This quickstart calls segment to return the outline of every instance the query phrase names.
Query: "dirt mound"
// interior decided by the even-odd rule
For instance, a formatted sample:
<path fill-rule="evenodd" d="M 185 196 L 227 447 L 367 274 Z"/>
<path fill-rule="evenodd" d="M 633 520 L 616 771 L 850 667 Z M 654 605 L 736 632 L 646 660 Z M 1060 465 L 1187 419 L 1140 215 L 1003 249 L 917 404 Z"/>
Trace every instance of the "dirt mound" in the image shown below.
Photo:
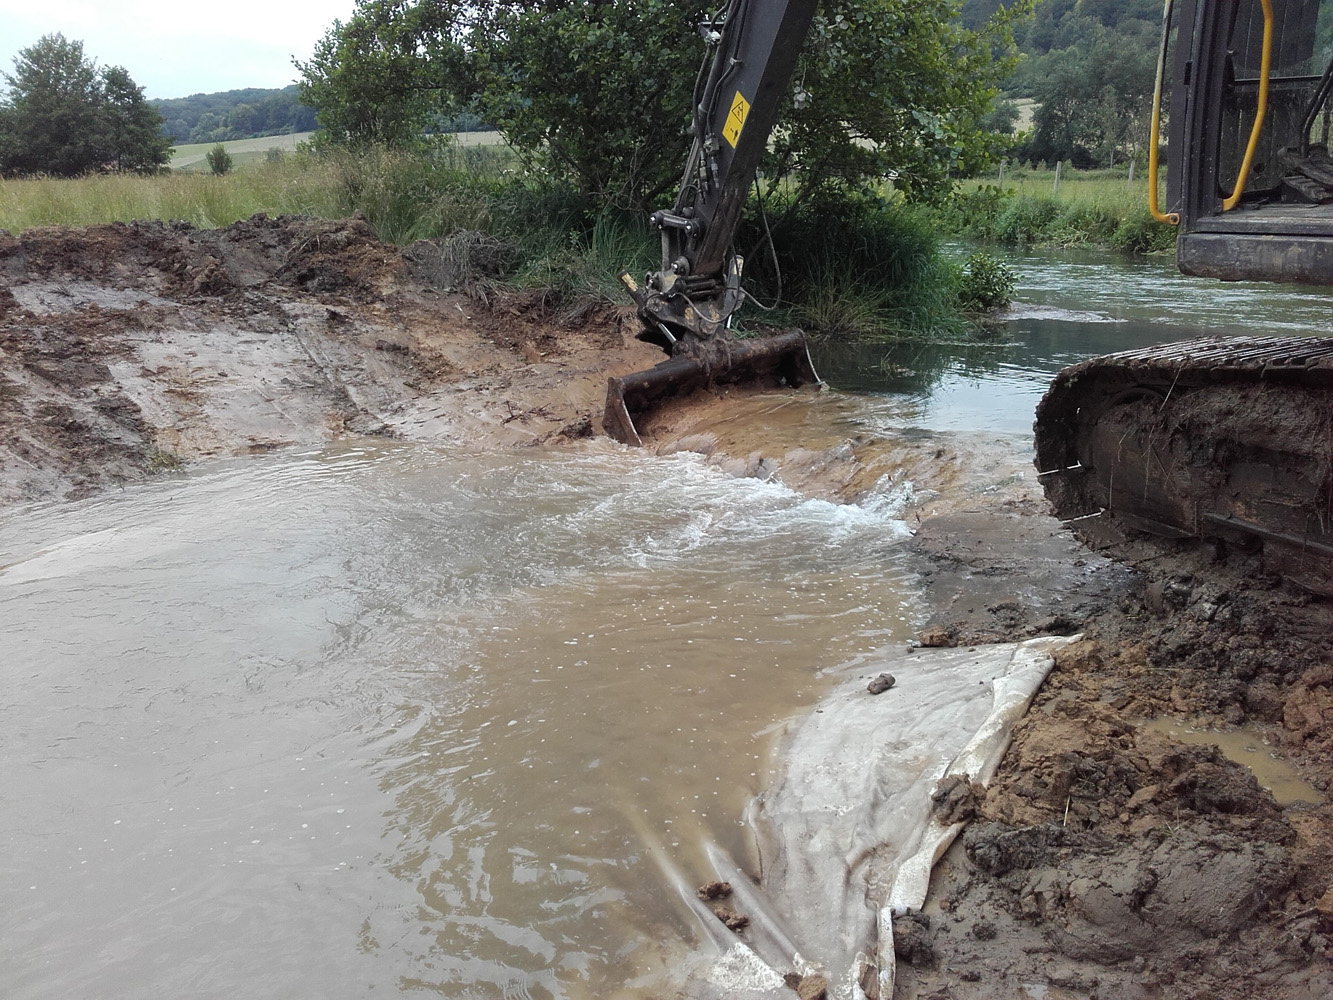
<path fill-rule="evenodd" d="M 1333 904 L 1333 806 L 1280 806 L 1250 771 L 1211 746 L 1183 745 L 1144 722 L 1163 714 L 1203 728 L 1266 723 L 1268 738 L 1319 789 L 1330 787 L 1329 741 L 1333 734 L 1333 606 L 1263 574 L 1246 553 L 1186 547 L 1170 551 L 1134 543 L 1116 551 L 1133 569 L 1099 605 L 1066 593 L 1043 599 L 1066 598 L 1087 638 L 1063 649 L 979 808 L 979 818 L 941 868 L 932 892 L 949 917 L 931 932 L 939 967 L 911 971 L 922 992 L 950 983 L 950 997 L 988 996 L 966 982 L 1043 982 L 1085 997 L 1312 998 L 1333 992 Z M 923 531 L 921 554 L 934 573 L 944 565 L 952 530 L 956 557 L 978 571 L 977 523 L 945 521 L 944 530 Z M 939 594 L 937 617 L 960 636 L 981 626 L 1006 632 L 1003 620 L 981 600 L 964 609 Z M 1036 551 L 1032 552 L 1038 590 L 1059 587 Z M 1016 617 L 1009 632 L 1025 635 L 1032 615 Z M 1017 557 L 981 560 L 1003 569 Z"/>
<path fill-rule="evenodd" d="M 365 218 L 322 220 L 293 216 L 270 217 L 262 213 L 222 229 L 197 231 L 188 223 L 137 222 L 76 229 L 57 227 L 28 229 L 20 236 L 0 236 L 0 271 L 11 283 L 53 280 L 92 282 L 103 288 L 151 290 L 160 294 L 218 296 L 274 282 L 316 294 L 338 293 L 362 302 L 383 289 L 402 267 L 402 257 L 396 249 L 381 243 Z"/>
<path fill-rule="evenodd" d="M 418 246 L 412 258 L 379 241 L 366 219 L 326 220 L 260 214 L 222 229 L 198 231 L 185 223 L 150 222 L 74 229 L 50 228 L 0 235 L 0 503 L 58 495 L 73 497 L 173 469 L 194 458 L 260 451 L 291 444 L 314 444 L 345 433 L 379 434 L 455 443 L 519 445 L 585 436 L 599 424 L 607 377 L 655 364 L 658 354 L 622 332 L 624 311 L 594 302 L 583 308 L 556 307 L 547 295 L 490 289 L 483 300 L 428 283 L 420 261 L 430 248 Z"/>

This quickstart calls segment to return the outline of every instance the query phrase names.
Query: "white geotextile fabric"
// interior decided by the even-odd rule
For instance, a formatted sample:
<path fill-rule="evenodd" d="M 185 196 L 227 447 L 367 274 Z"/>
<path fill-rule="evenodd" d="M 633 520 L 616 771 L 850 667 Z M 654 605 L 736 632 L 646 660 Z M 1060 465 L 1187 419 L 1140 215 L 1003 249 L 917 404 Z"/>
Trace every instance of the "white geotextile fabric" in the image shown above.
<path fill-rule="evenodd" d="M 932 868 L 963 825 L 943 826 L 932 818 L 930 796 L 940 778 L 957 773 L 988 784 L 1010 742 L 1012 730 L 1053 665 L 1052 652 L 1073 639 L 1057 637 L 966 649 L 921 649 L 856 666 L 857 679 L 840 686 L 791 729 L 781 747 L 778 777 L 752 814 L 760 857 L 761 887 L 755 888 L 730 859 L 713 852 L 718 876 L 733 882 L 736 909 L 751 918 L 742 940 L 728 933 L 709 914 L 705 925 L 723 954 L 689 984 L 689 995 L 697 997 L 790 997 L 780 974 L 819 972 L 828 978 L 830 1000 L 865 1000 L 866 977 L 878 976 L 880 1000 L 891 999 L 895 972 L 891 917 L 923 906 Z M 873 697 L 865 690 L 865 677 L 889 671 L 898 682 L 886 693 Z"/>

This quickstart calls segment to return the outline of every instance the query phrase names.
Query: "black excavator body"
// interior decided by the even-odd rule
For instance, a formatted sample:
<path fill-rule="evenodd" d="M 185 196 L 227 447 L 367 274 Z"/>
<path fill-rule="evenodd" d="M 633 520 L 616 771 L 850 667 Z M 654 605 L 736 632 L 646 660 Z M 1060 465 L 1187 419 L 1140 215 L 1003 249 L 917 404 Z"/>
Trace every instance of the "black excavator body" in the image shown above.
<path fill-rule="evenodd" d="M 1094 544 L 1125 530 L 1176 539 L 1204 539 L 1257 552 L 1268 569 L 1314 592 L 1333 596 L 1333 337 L 1203 339 L 1092 359 L 1061 372 L 1037 409 L 1035 431 L 1038 472 L 1056 513 Z M 1170 93 L 1165 208 L 1157 209 L 1158 179 L 1150 176 L 1151 204 L 1158 219 L 1178 225 L 1177 260 L 1182 272 L 1229 281 L 1257 280 L 1333 286 L 1333 167 L 1328 154 L 1333 107 L 1333 0 L 1166 0 L 1157 100 Z M 1157 159 L 1156 113 L 1150 174 Z"/>

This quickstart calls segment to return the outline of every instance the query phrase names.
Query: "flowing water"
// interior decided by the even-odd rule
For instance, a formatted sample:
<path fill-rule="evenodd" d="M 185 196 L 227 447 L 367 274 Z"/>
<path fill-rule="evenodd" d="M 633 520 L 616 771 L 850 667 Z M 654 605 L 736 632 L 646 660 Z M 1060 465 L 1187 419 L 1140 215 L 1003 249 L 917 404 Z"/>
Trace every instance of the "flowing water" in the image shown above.
<path fill-rule="evenodd" d="M 889 500 L 858 507 L 804 499 L 777 485 L 729 478 L 689 457 L 625 461 L 622 453 L 465 455 L 409 446 L 352 447 L 238 463 L 97 500 L 19 512 L 0 528 L 5 693 L 0 709 L 5 954 L 0 969 L 3 996 L 347 996 L 417 987 L 453 996 L 606 996 L 652 974 L 690 934 L 689 914 L 650 854 L 659 847 L 679 869 L 700 869 L 707 842 L 743 856 L 741 814 L 766 779 L 766 734 L 824 690 L 821 672 L 907 635 L 911 599 L 898 563 L 904 530 Z"/>
<path fill-rule="evenodd" d="M 1034 252 L 1009 254 L 1005 259 L 1018 277 L 1014 306 L 1009 310 L 1003 345 L 980 347 L 917 345 L 820 348 L 815 359 L 822 376 L 849 391 L 895 394 L 904 405 L 901 419 L 937 431 L 984 429 L 1030 434 L 1033 411 L 1053 376 L 1066 366 L 1093 356 L 1203 336 L 1234 335 L 1333 336 L 1333 317 L 1328 290 L 1249 283 L 1224 283 L 1181 276 L 1169 257 L 1132 258 L 1099 251 Z"/>
<path fill-rule="evenodd" d="M 729 477 L 690 456 L 654 458 L 595 443 L 580 451 L 487 453 L 356 442 L 322 451 L 223 463 L 94 500 L 9 511 L 0 522 L 0 935 L 0 995 L 9 998 L 366 996 L 411 991 L 454 997 L 636 997 L 666 990 L 672 967 L 700 938 L 680 891 L 709 876 L 708 851 L 746 858 L 745 804 L 766 786 L 771 735 L 826 691 L 830 676 L 909 636 L 917 617 L 896 493 L 847 507 L 804 498 L 778 485 Z M 1328 330 L 1326 301 L 1309 293 L 1215 285 L 1175 277 L 1168 262 L 1071 255 L 1018 257 L 1020 296 L 1006 349 L 823 352 L 825 373 L 851 396 L 831 413 L 942 431 L 990 429 L 1026 448 L 1034 404 L 1054 370 L 1081 357 L 1204 332 Z"/>

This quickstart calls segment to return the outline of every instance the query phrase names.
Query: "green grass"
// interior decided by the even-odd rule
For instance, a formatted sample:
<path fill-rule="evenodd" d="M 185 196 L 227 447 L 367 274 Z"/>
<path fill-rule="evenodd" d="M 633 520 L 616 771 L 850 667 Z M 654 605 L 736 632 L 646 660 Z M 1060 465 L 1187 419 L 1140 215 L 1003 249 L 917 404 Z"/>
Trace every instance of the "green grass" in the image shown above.
<path fill-rule="evenodd" d="M 954 235 L 1015 246 L 1103 247 L 1138 253 L 1167 252 L 1174 248 L 1175 228 L 1154 221 L 1148 212 L 1146 180 L 1139 176 L 1131 185 L 1124 171 L 1068 171 L 1061 179 L 1059 190 L 1055 192 L 1053 172 L 1018 171 L 1006 177 L 1003 190 L 998 189 L 995 177 L 961 182 L 953 202 L 940 211 L 939 218 L 946 231 Z"/>
<path fill-rule="evenodd" d="M 232 157 L 233 167 L 260 162 L 267 159 L 269 150 L 276 149 L 285 154 L 294 152 L 300 143 L 308 141 L 313 132 L 305 132 L 251 139 L 227 141 L 221 144 Z M 169 166 L 174 170 L 207 172 L 209 168 L 204 158 L 218 143 L 198 143 L 174 146 Z"/>
<path fill-rule="evenodd" d="M 127 174 L 97 175 L 73 179 L 46 178 L 0 179 L 0 227 L 15 232 L 33 227 L 53 225 L 83 226 L 133 220 L 186 220 L 203 229 L 224 226 L 260 211 L 324 216 L 337 214 L 338 198 L 329 167 L 298 162 L 292 157 L 289 162 L 240 168 L 223 177 L 181 171 L 149 177 Z"/>
<path fill-rule="evenodd" d="M 285 154 L 295 152 L 301 144 L 310 140 L 314 132 L 302 132 L 289 134 L 249 139 L 225 141 L 220 143 L 232 157 L 234 167 L 262 162 L 268 159 L 271 150 L 278 150 Z M 174 170 L 208 172 L 205 156 L 218 143 L 196 143 L 173 146 L 169 166 Z M 453 143 L 462 148 L 502 145 L 503 141 L 496 131 L 453 133 Z"/>
<path fill-rule="evenodd" d="M 441 239 L 453 287 L 483 295 L 494 285 L 541 288 L 552 293 L 547 301 L 560 311 L 575 311 L 591 300 L 624 302 L 616 276 L 623 268 L 639 274 L 658 267 L 659 242 L 642 214 L 614 210 L 563 183 L 529 175 L 509 147 L 476 141 L 470 145 L 446 145 L 427 153 L 316 153 L 303 149 L 273 160 L 262 156 L 223 175 L 177 170 L 158 175 L 95 175 L 74 179 L 36 178 L 0 181 L 0 227 L 14 232 L 47 225 L 81 226 L 138 220 L 185 220 L 200 228 L 222 227 L 260 212 L 341 219 L 362 211 L 384 240 L 403 246 L 422 239 Z M 817 337 L 840 338 L 964 337 L 970 327 L 959 294 L 964 271 L 940 254 L 938 220 L 927 212 L 884 199 L 844 195 L 786 213 L 780 197 L 769 207 L 781 273 L 774 269 L 769 251 L 750 254 L 746 286 L 761 300 L 782 299 L 775 311 L 747 310 L 748 321 L 801 325 Z M 763 224 L 752 214 L 737 236 L 738 247 L 762 247 Z"/>
<path fill-rule="evenodd" d="M 485 228 L 491 223 L 488 193 L 512 160 L 503 147 L 451 147 L 430 158 L 384 153 L 318 156 L 298 152 L 274 163 L 261 159 L 218 177 L 203 172 L 175 171 L 160 175 L 104 174 L 72 179 L 50 178 L 0 179 L 0 228 L 16 232 L 33 227 L 54 225 L 83 226 L 135 220 L 185 220 L 200 228 L 222 227 L 260 212 L 337 218 L 364 210 L 387 241 L 401 243 L 443 235 L 460 228 Z"/>
<path fill-rule="evenodd" d="M 963 339 L 977 331 L 960 299 L 964 271 L 941 254 L 939 224 L 930 211 L 890 199 L 845 197 L 806 203 L 788 214 L 779 198 L 769 208 L 774 219 L 773 240 L 781 265 L 781 282 L 768 253 L 751 254 L 746 269 L 759 297 L 772 301 L 782 292 L 778 311 L 763 318 L 798 325 L 815 338 L 825 340 Z M 741 230 L 739 244 L 760 245 L 761 222 L 751 218 Z"/>

